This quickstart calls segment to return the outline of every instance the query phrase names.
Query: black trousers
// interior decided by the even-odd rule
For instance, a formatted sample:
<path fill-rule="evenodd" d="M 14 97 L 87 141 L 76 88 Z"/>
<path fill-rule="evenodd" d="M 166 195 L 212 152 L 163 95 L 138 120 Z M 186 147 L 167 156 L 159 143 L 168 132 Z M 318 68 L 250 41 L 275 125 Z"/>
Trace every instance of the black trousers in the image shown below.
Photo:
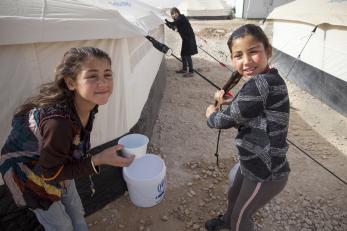
<path fill-rule="evenodd" d="M 193 65 L 191 56 L 181 56 L 182 60 L 183 68 L 181 69 L 186 70 L 187 70 L 187 66 L 188 66 L 188 70 L 189 72 L 193 72 Z"/>

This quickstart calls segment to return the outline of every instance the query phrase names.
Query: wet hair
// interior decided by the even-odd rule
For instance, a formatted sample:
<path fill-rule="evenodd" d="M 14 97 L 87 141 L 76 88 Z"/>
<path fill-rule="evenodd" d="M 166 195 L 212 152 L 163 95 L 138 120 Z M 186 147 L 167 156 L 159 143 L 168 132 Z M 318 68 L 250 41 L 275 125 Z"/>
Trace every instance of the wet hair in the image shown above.
<path fill-rule="evenodd" d="M 97 48 L 93 47 L 80 47 L 78 48 L 72 48 L 67 51 L 64 55 L 62 59 L 55 69 L 55 77 L 54 81 L 48 83 L 42 84 L 39 88 L 39 93 L 36 95 L 27 99 L 24 104 L 19 107 L 15 112 L 15 116 L 20 116 L 25 114 L 32 109 L 36 107 L 43 107 L 62 103 L 66 103 L 70 104 L 73 103 L 74 95 L 74 91 L 69 90 L 65 82 L 64 78 L 70 78 L 75 80 L 81 69 L 82 64 L 90 57 L 94 57 L 100 59 L 106 59 L 111 65 L 111 59 L 107 53 Z"/>
<path fill-rule="evenodd" d="M 267 51 L 272 49 L 272 47 L 268 39 L 268 38 L 264 32 L 259 26 L 252 24 L 246 24 L 242 26 L 233 31 L 229 38 L 227 42 L 227 44 L 231 53 L 232 53 L 232 44 L 234 40 L 245 37 L 246 35 L 250 35 L 252 36 L 260 42 L 263 43 L 265 50 Z"/>
<path fill-rule="evenodd" d="M 174 7 L 170 9 L 170 13 L 172 16 L 175 12 L 176 13 L 180 14 L 180 10 L 179 12 L 178 8 Z"/>

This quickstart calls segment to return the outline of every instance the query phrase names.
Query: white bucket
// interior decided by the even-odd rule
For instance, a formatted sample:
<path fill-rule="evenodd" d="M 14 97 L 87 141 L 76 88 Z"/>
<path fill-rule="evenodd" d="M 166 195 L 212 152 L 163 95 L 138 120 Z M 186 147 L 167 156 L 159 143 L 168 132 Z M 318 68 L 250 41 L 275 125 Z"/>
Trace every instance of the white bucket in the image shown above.
<path fill-rule="evenodd" d="M 135 159 L 136 159 L 146 154 L 147 150 L 147 147 L 149 140 L 147 136 L 140 134 L 130 134 L 125 136 L 124 136 L 119 139 L 118 144 L 122 144 L 124 146 L 123 151 L 123 152 L 126 156 L 130 154 L 135 155 Z"/>
<path fill-rule="evenodd" d="M 139 207 L 151 207 L 159 203 L 164 197 L 166 186 L 166 167 L 164 162 L 159 156 L 152 154 L 147 154 L 137 159 L 128 167 L 123 167 L 123 175 L 127 185 L 130 198 L 133 204 Z"/>

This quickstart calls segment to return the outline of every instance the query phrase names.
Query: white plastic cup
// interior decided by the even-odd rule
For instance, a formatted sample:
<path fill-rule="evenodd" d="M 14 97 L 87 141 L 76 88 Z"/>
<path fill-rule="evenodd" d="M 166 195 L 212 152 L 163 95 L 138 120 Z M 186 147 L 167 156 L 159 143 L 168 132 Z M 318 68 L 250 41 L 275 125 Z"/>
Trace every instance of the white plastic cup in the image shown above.
<path fill-rule="evenodd" d="M 124 136 L 119 139 L 118 144 L 122 144 L 124 146 L 123 151 L 124 155 L 127 156 L 131 155 L 135 155 L 135 159 L 136 159 L 146 154 L 147 150 L 147 147 L 149 140 L 147 136 L 140 134 L 130 134 L 125 136 Z"/>
<path fill-rule="evenodd" d="M 142 207 L 151 207 L 157 204 L 164 198 L 166 186 L 166 167 L 164 162 L 158 155 L 152 154 L 147 154 L 135 160 L 130 166 L 123 168 L 123 175 L 128 188 L 129 195 L 130 199 L 135 206 Z"/>

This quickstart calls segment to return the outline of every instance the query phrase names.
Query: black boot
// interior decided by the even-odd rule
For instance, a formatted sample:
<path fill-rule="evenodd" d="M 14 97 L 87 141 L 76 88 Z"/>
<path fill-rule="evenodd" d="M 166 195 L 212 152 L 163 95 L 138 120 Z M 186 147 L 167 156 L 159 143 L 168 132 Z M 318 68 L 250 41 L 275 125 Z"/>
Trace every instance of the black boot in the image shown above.
<path fill-rule="evenodd" d="M 183 73 L 186 73 L 187 71 L 188 70 L 180 69 L 182 70 L 177 70 L 176 73 L 181 73 L 179 74 Z"/>
<path fill-rule="evenodd" d="M 224 222 L 223 215 L 219 215 L 218 217 L 211 219 L 207 221 L 206 220 L 205 226 L 206 230 L 212 231 L 216 231 L 220 230 L 224 228 Z"/>
<path fill-rule="evenodd" d="M 195 71 L 191 70 L 187 73 L 183 74 L 183 77 L 187 77 L 185 78 L 189 77 L 193 77 L 194 76 L 194 72 Z"/>

